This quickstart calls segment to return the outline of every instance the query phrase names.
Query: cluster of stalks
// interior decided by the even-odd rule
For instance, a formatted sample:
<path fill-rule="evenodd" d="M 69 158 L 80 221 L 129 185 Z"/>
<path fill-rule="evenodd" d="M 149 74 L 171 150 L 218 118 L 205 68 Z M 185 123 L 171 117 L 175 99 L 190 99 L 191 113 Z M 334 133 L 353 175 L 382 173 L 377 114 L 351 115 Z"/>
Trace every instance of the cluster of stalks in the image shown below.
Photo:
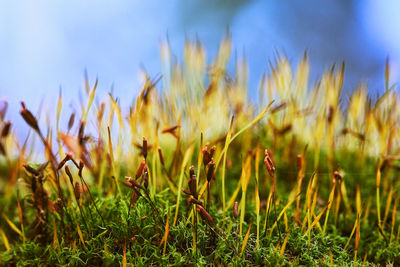
<path fill-rule="evenodd" d="M 6 174 L 1 173 L 1 191 L 9 201 L 16 191 L 18 218 L 1 206 L 0 211 L 6 223 L 0 225 L 0 232 L 4 246 L 8 250 L 19 241 L 4 229 L 11 229 L 25 242 L 29 238 L 56 247 L 62 241 L 75 248 L 80 245 L 84 249 L 100 229 L 111 236 L 111 224 L 106 217 L 108 208 L 101 205 L 103 199 L 111 197 L 128 205 L 126 228 L 128 232 L 137 226 L 132 222 L 133 208 L 140 199 L 149 208 L 156 223 L 155 241 L 164 257 L 173 241 L 170 231 L 182 224 L 191 226 L 193 233 L 192 249 L 197 257 L 204 254 L 204 247 L 199 247 L 199 239 L 213 235 L 218 242 L 225 242 L 234 256 L 246 260 L 253 251 L 272 244 L 281 258 L 290 257 L 289 263 L 299 260 L 286 249 L 293 233 L 299 231 L 309 247 L 313 246 L 312 239 L 319 235 L 325 238 L 336 232 L 349 238 L 343 248 L 354 256 L 354 264 L 374 260 L 367 243 L 363 241 L 364 231 L 385 243 L 388 247 L 398 245 L 400 233 L 398 206 L 399 197 L 398 186 L 400 139 L 400 97 L 389 81 L 389 64 L 385 73 L 385 93 L 376 100 L 369 99 L 364 86 L 356 89 L 343 109 L 341 93 L 343 85 L 344 66 L 331 68 L 314 86 L 309 86 L 309 62 L 305 55 L 294 72 L 287 59 L 279 57 L 270 67 L 270 73 L 264 76 L 260 85 L 259 108 L 248 100 L 246 63 L 238 58 L 235 77 L 227 73 L 231 45 L 228 37 L 222 43 L 218 55 L 211 65 L 207 67 L 203 48 L 199 42 L 188 42 L 185 47 L 184 65 L 173 62 L 168 43 L 162 43 L 163 78 L 150 79 L 144 72 L 145 84 L 128 109 L 124 109 L 117 98 L 110 94 L 104 99 L 96 98 L 97 82 L 91 87 L 87 77 L 85 83 L 86 99 L 81 99 L 80 110 L 75 108 L 63 126 L 61 92 L 57 106 L 55 134 L 50 128 L 42 132 L 41 122 L 22 101 L 20 114 L 31 130 L 22 143 L 16 137 L 16 126 L 6 119 L 7 103 L 0 104 L 0 163 L 6 166 Z M 131 248 L 124 239 L 121 249 L 115 251 L 123 255 L 125 265 Z M 44 149 L 43 157 L 34 163 L 38 145 L 31 145 L 37 138 Z M 187 195 L 188 213 L 182 212 L 182 192 Z M 168 199 L 165 210 L 161 203 L 160 197 Z M 24 177 L 25 187 L 19 186 L 20 177 Z M 207 233 L 199 232 L 206 225 Z M 162 84 L 163 90 L 158 90 L 158 82 Z M 232 232 L 237 240 L 230 240 Z M 371 189 L 377 194 L 370 197 Z M 187 176 L 187 189 L 183 188 Z M 25 207 L 26 201 L 33 209 Z M 170 211 L 174 212 L 170 223 Z"/>

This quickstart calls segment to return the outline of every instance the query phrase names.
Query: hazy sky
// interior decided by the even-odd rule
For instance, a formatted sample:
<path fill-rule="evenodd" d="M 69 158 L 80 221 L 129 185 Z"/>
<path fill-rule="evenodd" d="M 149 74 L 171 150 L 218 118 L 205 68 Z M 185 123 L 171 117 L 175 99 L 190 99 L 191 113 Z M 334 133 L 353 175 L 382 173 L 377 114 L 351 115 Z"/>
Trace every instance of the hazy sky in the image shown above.
<path fill-rule="evenodd" d="M 318 0 L 302 1 L 233 1 L 216 0 L 194 1 L 177 0 L 173 1 L 106 1 L 96 0 L 74 1 L 0 1 L 0 98 L 10 101 L 10 115 L 15 118 L 18 114 L 20 99 L 25 101 L 34 111 L 43 98 L 47 104 L 53 104 L 61 85 L 68 104 L 72 97 L 76 97 L 82 85 L 83 73 L 86 68 L 91 78 L 99 77 L 99 94 L 108 92 L 113 84 L 115 95 L 130 101 L 138 90 L 138 70 L 143 65 L 152 76 L 160 73 L 159 44 L 167 35 L 175 53 L 179 54 L 186 37 L 193 38 L 197 36 L 204 42 L 209 59 L 215 55 L 219 42 L 224 35 L 228 26 L 233 38 L 235 50 L 246 54 L 250 68 L 250 91 L 255 89 L 263 72 L 268 71 L 267 60 L 273 58 L 275 50 L 283 52 L 295 63 L 305 50 L 309 50 L 312 66 L 312 74 L 315 78 L 335 62 L 346 61 L 346 90 L 351 90 L 360 80 L 371 84 L 371 93 L 381 90 L 385 57 L 390 54 L 395 76 L 400 56 L 400 36 L 398 32 L 400 21 L 397 14 L 400 9 L 400 3 L 395 1 L 348 1 L 322 1 Z"/>

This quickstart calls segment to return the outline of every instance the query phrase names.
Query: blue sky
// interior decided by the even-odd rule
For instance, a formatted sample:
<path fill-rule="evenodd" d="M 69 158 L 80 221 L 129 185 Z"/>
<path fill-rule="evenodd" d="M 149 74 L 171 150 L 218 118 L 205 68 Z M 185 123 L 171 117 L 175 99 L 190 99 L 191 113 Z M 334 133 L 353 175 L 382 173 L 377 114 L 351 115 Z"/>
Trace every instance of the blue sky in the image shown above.
<path fill-rule="evenodd" d="M 229 28 L 233 38 L 235 51 L 244 52 L 249 61 L 250 71 L 250 90 L 255 90 L 263 72 L 268 71 L 267 60 L 273 58 L 275 51 L 284 52 L 294 64 L 301 58 L 305 50 L 309 51 L 314 79 L 332 64 L 345 60 L 347 65 L 346 90 L 351 90 L 360 81 L 368 82 L 372 94 L 382 89 L 383 68 L 386 56 L 390 55 L 394 80 L 398 79 L 397 68 L 400 57 L 400 36 L 397 31 L 400 21 L 395 11 L 400 9 L 400 4 L 394 0 L 357 2 L 349 1 L 246 1 L 236 0 L 237 6 L 223 0 L 188 1 L 182 0 L 160 1 L 104 1 L 100 0 L 70 1 L 0 1 L 0 98 L 10 101 L 10 117 L 17 118 L 20 100 L 24 100 L 31 109 L 36 110 L 42 98 L 51 108 L 58 94 L 59 87 L 63 87 L 63 93 L 68 102 L 77 95 L 82 85 L 84 69 L 87 69 L 91 78 L 99 77 L 99 94 L 105 94 L 113 84 L 115 95 L 128 100 L 132 99 L 139 87 L 138 71 L 143 65 L 152 76 L 160 73 L 159 44 L 167 36 L 175 53 L 179 55 L 186 37 L 193 38 L 197 36 L 203 41 L 209 58 L 214 57 L 219 42 Z"/>

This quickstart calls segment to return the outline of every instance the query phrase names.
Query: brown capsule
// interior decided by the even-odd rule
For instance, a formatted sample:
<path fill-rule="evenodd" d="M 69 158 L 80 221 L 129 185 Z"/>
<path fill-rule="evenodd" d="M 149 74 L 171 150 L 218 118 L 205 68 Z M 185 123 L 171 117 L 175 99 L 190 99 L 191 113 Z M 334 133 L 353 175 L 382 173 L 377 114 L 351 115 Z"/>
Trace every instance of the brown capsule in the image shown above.
<path fill-rule="evenodd" d="M 105 108 L 105 104 L 103 101 L 100 106 L 100 108 L 98 112 L 97 118 L 99 122 L 102 121 L 103 116 L 104 114 Z"/>
<path fill-rule="evenodd" d="M 302 155 L 298 154 L 297 157 L 297 169 L 300 171 L 302 169 L 303 161 Z"/>
<path fill-rule="evenodd" d="M 161 164 L 164 166 L 164 159 L 161 148 L 159 146 L 158 148 L 158 152 Z"/>
<path fill-rule="evenodd" d="M 332 105 L 329 105 L 328 112 L 328 118 L 327 116 L 328 123 L 331 123 L 333 119 L 335 109 L 334 111 L 334 109 Z"/>
<path fill-rule="evenodd" d="M 11 126 L 11 122 L 9 121 L 7 121 L 4 125 L 1 132 L 0 136 L 3 138 L 7 137 L 10 131 Z"/>
<path fill-rule="evenodd" d="M 6 151 L 4 146 L 1 140 L 0 141 L 0 154 L 5 155 L 6 155 Z"/>
<path fill-rule="evenodd" d="M 143 189 L 143 188 L 140 183 L 136 180 L 130 177 L 126 177 L 128 176 L 124 177 L 127 179 L 129 183 L 130 183 L 135 187 L 140 188 L 138 189 Z"/>
<path fill-rule="evenodd" d="M 48 165 L 49 163 L 49 161 L 47 161 L 45 162 L 40 165 L 39 166 L 36 170 L 40 173 L 44 171 Z"/>
<path fill-rule="evenodd" d="M 58 197 L 55 203 L 54 202 L 54 207 L 57 213 L 59 213 L 61 216 L 63 209 L 63 204 L 61 199 L 59 198 Z"/>
<path fill-rule="evenodd" d="M 0 102 L 0 120 L 4 120 L 7 110 L 8 106 L 8 102 L 7 101 L 4 101 Z"/>
<path fill-rule="evenodd" d="M 282 128 L 278 130 L 278 132 L 280 135 L 284 135 L 292 129 L 292 125 L 290 124 L 288 124 L 282 127 Z"/>
<path fill-rule="evenodd" d="M 141 219 L 142 220 L 148 219 L 147 218 L 146 214 L 145 216 L 142 216 Z"/>
<path fill-rule="evenodd" d="M 143 184 L 146 189 L 148 188 L 149 182 L 149 178 L 148 169 L 146 165 L 143 172 Z"/>
<path fill-rule="evenodd" d="M 226 158 L 226 165 L 228 169 L 231 169 L 232 167 L 232 162 L 229 157 L 228 155 Z"/>
<path fill-rule="evenodd" d="M 211 147 L 209 154 L 210 158 L 212 158 L 215 152 L 216 148 L 215 144 L 214 146 Z"/>
<path fill-rule="evenodd" d="M 84 121 L 81 121 L 78 133 L 78 138 L 80 146 L 81 145 L 83 145 L 84 141 L 84 131 L 85 125 Z"/>
<path fill-rule="evenodd" d="M 239 202 L 235 201 L 233 207 L 233 214 L 234 218 L 238 218 L 239 214 L 238 213 L 238 203 Z"/>
<path fill-rule="evenodd" d="M 189 169 L 189 178 L 192 178 L 193 176 L 194 174 L 195 176 L 194 167 L 192 164 Z"/>
<path fill-rule="evenodd" d="M 79 172 L 78 173 L 79 177 L 82 177 L 82 173 L 84 166 L 84 162 L 81 160 L 80 159 L 79 166 Z"/>
<path fill-rule="evenodd" d="M 266 148 L 265 152 L 264 165 L 265 165 L 270 176 L 273 176 L 275 171 L 275 169 L 273 161 L 271 158 L 269 151 Z"/>
<path fill-rule="evenodd" d="M 74 187 L 74 193 L 77 200 L 81 199 L 80 198 L 81 192 L 81 187 L 80 183 L 76 181 Z"/>
<path fill-rule="evenodd" d="M 161 131 L 161 133 L 169 133 L 173 134 L 176 130 L 176 129 L 180 127 L 181 126 L 177 125 L 175 126 L 171 126 L 173 127 L 166 128 Z"/>
<path fill-rule="evenodd" d="M 130 201 L 130 207 L 133 207 L 139 198 L 141 196 L 135 192 L 137 191 L 134 191 L 131 196 Z"/>
<path fill-rule="evenodd" d="M 31 174 L 35 175 L 36 176 L 40 175 L 39 174 L 39 173 L 38 171 L 27 164 L 23 164 L 23 166 L 26 170 L 28 172 Z"/>
<path fill-rule="evenodd" d="M 147 144 L 147 140 L 144 136 L 143 138 L 142 149 L 142 153 L 145 159 L 147 158 L 148 149 Z"/>
<path fill-rule="evenodd" d="M 260 210 L 264 210 L 264 209 L 267 205 L 267 199 L 266 201 L 265 199 L 261 201 L 260 206 Z"/>
<path fill-rule="evenodd" d="M 25 121 L 30 127 L 36 131 L 39 131 L 39 128 L 37 120 L 29 110 L 25 108 L 25 106 L 24 102 L 21 102 L 22 108 L 20 112 L 21 115 Z"/>
<path fill-rule="evenodd" d="M 65 171 L 67 175 L 69 178 L 70 182 L 72 186 L 74 185 L 73 180 L 72 174 L 71 173 L 69 169 L 69 166 L 67 165 L 65 165 Z"/>
<path fill-rule="evenodd" d="M 271 112 L 272 114 L 277 112 L 281 110 L 282 109 L 283 109 L 288 105 L 286 104 L 288 103 L 284 102 L 275 107 L 271 109 Z"/>
<path fill-rule="evenodd" d="M 130 182 L 125 181 L 121 181 L 122 184 L 130 188 L 134 188 L 134 184 L 133 186 Z"/>
<path fill-rule="evenodd" d="M 182 192 L 188 195 L 192 195 L 190 191 L 191 190 L 186 189 L 182 189 Z"/>
<path fill-rule="evenodd" d="M 208 150 L 208 146 L 207 143 L 202 151 L 203 155 L 203 162 L 204 166 L 208 166 L 207 165 L 209 162 L 211 158 Z"/>
<path fill-rule="evenodd" d="M 190 202 L 193 204 L 200 205 L 202 205 L 202 201 L 200 200 L 198 200 L 194 198 L 190 198 Z"/>
<path fill-rule="evenodd" d="M 339 172 L 338 171 L 334 171 L 333 176 L 333 181 L 334 183 L 338 182 L 339 184 L 341 183 L 343 179 Z"/>
<path fill-rule="evenodd" d="M 37 186 L 37 179 L 36 177 L 38 176 L 34 176 L 33 178 L 32 176 L 31 188 L 34 195 L 35 197 L 35 194 Z"/>
<path fill-rule="evenodd" d="M 275 167 L 276 163 L 274 157 L 274 156 L 271 150 L 267 149 L 265 149 L 265 156 L 269 155 L 268 156 L 270 160 L 273 167 L 274 165 Z"/>
<path fill-rule="evenodd" d="M 75 113 L 72 113 L 70 116 L 68 123 L 68 131 L 70 131 L 73 126 L 75 118 Z"/>
<path fill-rule="evenodd" d="M 68 153 L 65 153 L 74 164 L 78 169 L 79 167 L 78 163 L 74 160 L 73 155 L 71 153 L 67 152 Z"/>
<path fill-rule="evenodd" d="M 82 184 L 81 182 L 81 193 L 82 195 L 86 195 L 89 190 L 89 188 L 87 184 Z"/>
<path fill-rule="evenodd" d="M 207 224 L 212 225 L 214 224 L 213 220 L 211 216 L 202 206 L 198 205 L 196 211 L 200 214 L 202 218 Z"/>
<path fill-rule="evenodd" d="M 137 193 L 138 197 L 141 197 L 142 195 L 139 190 L 135 187 L 133 187 L 133 189 L 136 195 Z"/>
<path fill-rule="evenodd" d="M 137 179 L 142 175 L 143 171 L 144 168 L 146 164 L 146 160 L 144 159 L 143 159 L 136 173 L 135 178 Z"/>
<path fill-rule="evenodd" d="M 265 165 L 270 176 L 273 176 L 274 175 L 274 171 L 273 167 L 272 167 L 267 159 L 264 159 L 264 165 Z"/>
<path fill-rule="evenodd" d="M 214 170 L 215 166 L 215 163 L 213 158 L 211 158 L 211 159 L 207 166 L 208 166 L 207 177 L 208 182 L 210 182 L 213 177 Z"/>
<path fill-rule="evenodd" d="M 61 160 L 57 167 L 58 171 L 59 170 L 66 164 L 69 159 L 70 161 L 70 157 L 67 153 L 66 155 L 62 161 Z"/>
<path fill-rule="evenodd" d="M 194 176 L 193 174 L 192 178 L 189 179 L 188 182 L 189 189 L 190 193 L 193 197 L 197 199 L 197 183 L 195 174 Z"/>
<path fill-rule="evenodd" d="M 47 209 L 54 214 L 56 213 L 53 201 L 47 198 Z"/>

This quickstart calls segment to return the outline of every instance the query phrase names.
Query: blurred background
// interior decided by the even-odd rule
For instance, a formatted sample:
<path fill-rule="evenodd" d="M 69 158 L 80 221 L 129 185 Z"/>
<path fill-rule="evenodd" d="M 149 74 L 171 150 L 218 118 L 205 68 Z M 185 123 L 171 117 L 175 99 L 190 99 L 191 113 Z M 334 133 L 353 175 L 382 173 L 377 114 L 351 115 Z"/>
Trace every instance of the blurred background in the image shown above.
<path fill-rule="evenodd" d="M 19 101 L 24 100 L 32 111 L 36 111 L 42 100 L 54 110 L 60 86 L 66 99 L 65 108 L 83 87 L 83 75 L 86 68 L 92 82 L 97 75 L 99 79 L 98 95 L 103 95 L 113 87 L 115 95 L 130 103 L 140 87 L 138 75 L 140 68 L 145 68 L 152 77 L 160 73 L 159 45 L 162 40 L 168 39 L 175 55 L 180 59 L 185 38 L 199 38 L 205 46 L 209 61 L 215 56 L 220 40 L 230 31 L 234 46 L 233 54 L 244 53 L 249 61 L 250 96 L 257 102 L 257 87 L 263 73 L 268 71 L 268 60 L 273 60 L 277 51 L 285 54 L 294 65 L 302 58 L 304 51 L 308 51 L 311 64 L 311 82 L 315 82 L 320 75 L 334 63 L 346 62 L 344 91 L 348 93 L 360 82 L 366 83 L 372 96 L 383 92 L 385 59 L 389 55 L 391 64 L 391 82 L 397 81 L 399 77 L 397 70 L 400 59 L 400 36 L 397 29 L 400 25 L 400 2 L 395 0 L 379 1 L 356 1 L 340 0 L 330 1 L 310 0 L 306 1 L 216 0 L 189 1 L 185 0 L 155 1 L 110 1 L 96 0 L 74 1 L 6 1 L 0 0 L 0 99 L 9 101 L 9 115 L 17 125 L 22 123 L 18 113 L 20 108 Z"/>

